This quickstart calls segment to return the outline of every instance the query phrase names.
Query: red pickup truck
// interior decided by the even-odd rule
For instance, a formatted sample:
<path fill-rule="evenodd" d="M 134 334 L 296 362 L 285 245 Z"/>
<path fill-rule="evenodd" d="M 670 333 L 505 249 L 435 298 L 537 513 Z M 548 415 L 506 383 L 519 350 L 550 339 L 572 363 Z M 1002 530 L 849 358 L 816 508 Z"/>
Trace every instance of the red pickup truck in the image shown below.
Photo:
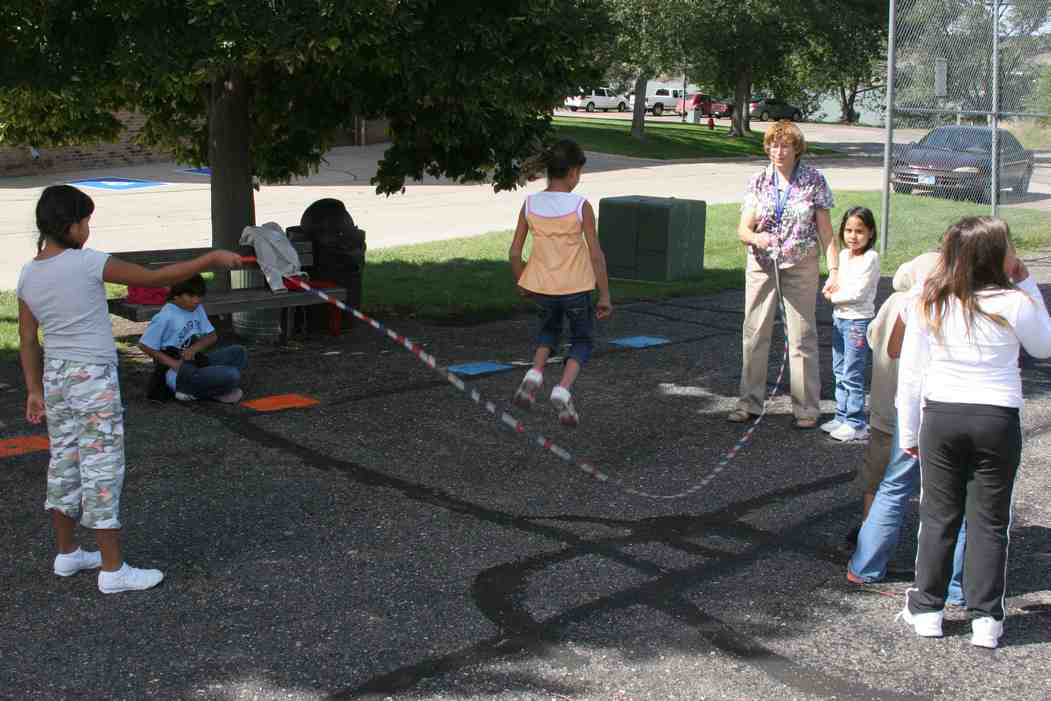
<path fill-rule="evenodd" d="M 685 100 L 679 100 L 677 104 L 677 112 L 682 113 L 689 110 L 700 111 L 702 115 L 706 116 L 711 115 L 721 117 L 731 116 L 733 107 L 730 102 L 711 97 L 710 95 L 703 93 L 687 94 Z"/>

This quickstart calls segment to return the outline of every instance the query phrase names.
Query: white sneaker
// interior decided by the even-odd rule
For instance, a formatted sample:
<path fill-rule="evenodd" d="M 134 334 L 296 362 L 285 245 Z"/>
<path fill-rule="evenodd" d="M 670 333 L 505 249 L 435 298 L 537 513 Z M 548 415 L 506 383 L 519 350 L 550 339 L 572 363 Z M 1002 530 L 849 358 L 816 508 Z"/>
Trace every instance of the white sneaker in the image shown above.
<path fill-rule="evenodd" d="M 157 585 L 163 580 L 164 576 L 160 570 L 152 569 L 143 569 L 132 567 L 124 563 L 119 570 L 112 572 L 103 571 L 99 573 L 98 582 L 99 590 L 103 593 L 114 593 L 149 589 Z"/>
<path fill-rule="evenodd" d="M 857 430 L 848 424 L 844 423 L 830 433 L 829 436 L 833 439 L 844 442 L 859 441 L 863 441 L 869 439 L 869 430 L 867 425 Z"/>
<path fill-rule="evenodd" d="M 543 383 L 543 374 L 534 369 L 530 369 L 526 374 L 517 389 L 513 398 L 513 403 L 518 407 L 529 410 L 534 406 L 536 393 L 538 389 Z"/>
<path fill-rule="evenodd" d="M 570 427 L 576 427 L 579 423 L 579 416 L 573 404 L 570 392 L 560 385 L 554 387 L 550 396 L 550 400 L 557 410 L 560 423 L 565 426 Z"/>
<path fill-rule="evenodd" d="M 834 418 L 820 425 L 821 430 L 827 433 L 831 433 L 843 425 L 838 419 Z"/>
<path fill-rule="evenodd" d="M 972 633 L 971 644 L 975 646 L 992 649 L 997 648 L 999 639 L 1003 633 L 1003 621 L 998 621 L 991 617 L 982 617 L 972 620 Z"/>
<path fill-rule="evenodd" d="M 895 618 L 902 620 L 913 628 L 917 635 L 924 637 L 942 637 L 942 631 L 943 611 L 931 612 L 919 614 L 910 614 L 907 604 Z"/>
<path fill-rule="evenodd" d="M 55 557 L 53 568 L 54 573 L 59 576 L 66 577 L 72 576 L 80 571 L 90 569 L 98 569 L 101 565 L 101 554 L 97 551 L 85 551 L 79 548 L 75 551 L 67 554 L 60 554 Z"/>
<path fill-rule="evenodd" d="M 193 395 L 188 394 L 179 392 L 174 392 L 176 400 L 185 402 L 188 401 L 196 401 L 197 397 Z"/>
<path fill-rule="evenodd" d="M 235 388 L 222 394 L 217 395 L 213 398 L 220 403 L 237 403 L 243 398 L 243 391 L 239 388 Z"/>

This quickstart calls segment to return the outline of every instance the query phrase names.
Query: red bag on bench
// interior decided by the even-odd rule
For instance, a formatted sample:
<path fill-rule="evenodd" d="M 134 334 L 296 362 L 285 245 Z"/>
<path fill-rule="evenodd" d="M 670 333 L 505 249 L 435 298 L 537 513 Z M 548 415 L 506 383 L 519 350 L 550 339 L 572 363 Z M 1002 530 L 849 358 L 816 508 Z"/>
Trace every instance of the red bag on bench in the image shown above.
<path fill-rule="evenodd" d="M 129 285 L 127 289 L 127 302 L 132 304 L 155 305 L 163 305 L 167 300 L 169 288 L 165 287 L 159 288 L 135 286 Z"/>

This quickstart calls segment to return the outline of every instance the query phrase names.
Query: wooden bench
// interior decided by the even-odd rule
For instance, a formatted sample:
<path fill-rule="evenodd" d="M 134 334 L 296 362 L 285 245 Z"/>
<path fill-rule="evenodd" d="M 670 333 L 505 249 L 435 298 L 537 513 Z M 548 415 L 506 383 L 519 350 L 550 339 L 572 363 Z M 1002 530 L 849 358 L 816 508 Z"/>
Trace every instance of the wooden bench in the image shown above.
<path fill-rule="evenodd" d="M 204 301 L 205 308 L 210 316 L 270 309 L 282 309 L 282 341 L 286 343 L 294 327 L 294 310 L 299 307 L 326 303 L 321 298 L 311 292 L 290 290 L 275 292 L 270 289 L 261 273 L 257 273 L 260 285 L 249 288 L 225 290 L 209 290 Z M 110 254 L 120 259 L 146 267 L 154 268 L 191 259 L 209 252 L 212 248 L 191 248 L 185 249 L 115 252 Z M 110 313 L 135 322 L 149 321 L 158 313 L 163 305 L 137 304 L 128 302 L 126 298 L 116 298 L 108 301 Z M 293 238 L 292 242 L 299 255 L 302 269 L 309 269 L 313 264 L 313 245 L 309 240 Z M 328 296 L 346 302 L 347 290 L 342 287 L 321 287 Z M 255 251 L 250 247 L 241 247 L 240 252 L 246 256 L 255 256 Z M 258 264 L 246 263 L 243 269 L 259 271 Z"/>

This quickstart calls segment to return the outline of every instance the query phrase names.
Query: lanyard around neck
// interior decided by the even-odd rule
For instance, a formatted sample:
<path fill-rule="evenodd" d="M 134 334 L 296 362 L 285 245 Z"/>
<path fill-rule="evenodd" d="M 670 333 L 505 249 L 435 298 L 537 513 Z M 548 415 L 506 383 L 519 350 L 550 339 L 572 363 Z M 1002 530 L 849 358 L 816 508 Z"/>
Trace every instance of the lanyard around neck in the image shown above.
<path fill-rule="evenodd" d="M 799 166 L 798 160 L 787 183 L 787 187 L 782 191 L 778 188 L 779 180 L 779 176 L 778 171 L 774 167 L 773 178 L 773 182 L 775 189 L 775 224 L 779 232 L 780 230 L 783 214 L 788 202 L 792 190 L 794 186 L 795 176 Z"/>

